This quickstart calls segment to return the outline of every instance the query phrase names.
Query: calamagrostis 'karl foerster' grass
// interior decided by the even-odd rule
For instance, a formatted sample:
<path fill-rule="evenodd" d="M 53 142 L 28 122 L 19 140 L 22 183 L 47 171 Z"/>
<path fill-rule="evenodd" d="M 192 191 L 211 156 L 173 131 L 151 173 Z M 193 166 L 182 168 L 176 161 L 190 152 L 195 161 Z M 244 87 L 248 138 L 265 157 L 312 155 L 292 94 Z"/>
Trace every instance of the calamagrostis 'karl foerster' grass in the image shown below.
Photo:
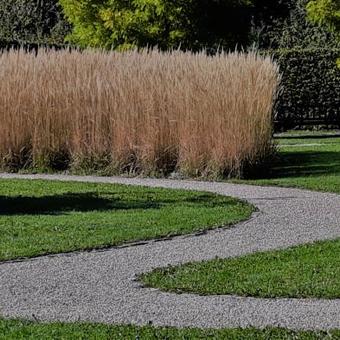
<path fill-rule="evenodd" d="M 0 161 L 3 168 L 14 170 L 24 167 L 64 169 L 68 168 L 99 169 L 114 173 L 126 172 L 147 174 L 154 173 L 167 173 L 175 170 L 186 174 L 199 176 L 240 175 L 245 167 L 249 167 L 265 157 L 271 149 L 273 99 L 277 90 L 279 75 L 277 67 L 270 58 L 262 57 L 255 53 L 226 53 L 210 56 L 203 52 L 196 54 L 180 52 L 161 52 L 154 50 L 141 52 L 65 51 L 39 50 L 37 54 L 11 50 L 0 54 Z"/>

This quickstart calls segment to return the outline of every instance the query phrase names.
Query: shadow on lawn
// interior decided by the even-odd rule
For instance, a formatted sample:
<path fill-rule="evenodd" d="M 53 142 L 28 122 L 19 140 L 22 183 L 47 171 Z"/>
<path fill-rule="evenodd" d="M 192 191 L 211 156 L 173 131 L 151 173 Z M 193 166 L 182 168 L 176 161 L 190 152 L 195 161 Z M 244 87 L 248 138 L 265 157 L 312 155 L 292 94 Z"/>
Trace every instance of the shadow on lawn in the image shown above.
<path fill-rule="evenodd" d="M 308 133 L 306 132 L 305 134 L 287 135 L 277 135 L 274 139 L 281 140 L 300 139 L 329 139 L 334 138 L 336 139 L 340 137 L 340 133 L 339 132 L 330 134 L 320 134 Z"/>
<path fill-rule="evenodd" d="M 152 195 L 145 195 L 139 198 L 127 199 L 115 197 L 115 193 L 104 193 L 108 197 L 100 196 L 96 193 L 67 193 L 60 195 L 54 195 L 38 197 L 18 196 L 0 196 L 0 215 L 61 215 L 70 212 L 110 211 L 118 210 L 151 209 L 159 209 L 167 205 L 173 205 L 203 207 L 209 208 L 224 207 L 227 205 L 230 207 L 237 205 L 238 201 L 226 198 L 216 197 L 206 194 L 198 194 L 192 197 L 174 198 L 151 199 Z"/>
<path fill-rule="evenodd" d="M 278 156 L 278 157 L 272 164 L 270 168 L 270 174 L 271 178 L 298 177 L 328 175 L 340 175 L 340 152 L 322 151 L 296 151 L 298 152 L 290 151 L 288 152 L 284 152 Z"/>
<path fill-rule="evenodd" d="M 58 215 L 73 211 L 82 212 L 96 211 L 119 210 L 142 209 L 157 209 L 161 206 L 158 202 L 146 201 L 140 200 L 142 201 L 122 200 L 114 197 L 108 198 L 101 197 L 96 193 L 68 193 L 60 195 L 45 196 L 39 197 L 9 196 L 0 196 L 0 215 L 16 215 L 20 214 L 39 215 Z"/>

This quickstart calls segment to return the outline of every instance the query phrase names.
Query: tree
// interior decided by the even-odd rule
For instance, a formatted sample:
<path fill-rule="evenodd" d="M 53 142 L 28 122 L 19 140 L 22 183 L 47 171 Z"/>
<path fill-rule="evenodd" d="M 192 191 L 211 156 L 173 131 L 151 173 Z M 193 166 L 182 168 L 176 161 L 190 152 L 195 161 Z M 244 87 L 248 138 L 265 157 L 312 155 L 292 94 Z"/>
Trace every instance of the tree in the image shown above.
<path fill-rule="evenodd" d="M 23 42 L 46 43 L 63 43 L 65 35 L 66 35 L 69 28 L 64 19 L 62 14 L 61 7 L 56 0 L 0 0 L 0 40 Z"/>
<path fill-rule="evenodd" d="M 308 13 L 309 17 L 312 21 L 321 25 L 326 25 L 329 29 L 337 34 L 338 39 L 340 39 L 340 0 L 313 0 L 308 3 L 307 8 Z"/>
<path fill-rule="evenodd" d="M 118 49 L 122 50 L 134 47 L 157 46 L 162 49 L 181 47 L 183 49 L 190 49 L 194 50 L 204 47 L 216 47 L 233 48 L 237 45 L 248 45 L 251 13 L 250 9 L 252 4 L 251 0 L 120 0 L 60 0 L 67 18 L 73 26 L 73 31 L 68 39 L 73 42 L 82 46 L 88 46 Z"/>

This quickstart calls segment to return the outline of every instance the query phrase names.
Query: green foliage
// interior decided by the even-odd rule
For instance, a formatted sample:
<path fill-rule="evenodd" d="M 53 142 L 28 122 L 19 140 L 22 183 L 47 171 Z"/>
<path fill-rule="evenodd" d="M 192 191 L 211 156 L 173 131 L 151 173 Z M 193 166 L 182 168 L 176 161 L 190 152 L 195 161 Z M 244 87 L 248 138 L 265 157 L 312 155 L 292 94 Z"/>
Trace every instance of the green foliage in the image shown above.
<path fill-rule="evenodd" d="M 3 41 L 17 42 L 44 43 L 59 44 L 63 43 L 65 36 L 69 30 L 69 26 L 63 18 L 60 5 L 59 5 L 57 0 L 0 0 L 0 40 Z"/>
<path fill-rule="evenodd" d="M 130 47 L 151 46 L 157 45 L 162 48 L 171 48 L 180 46 L 184 49 L 196 50 L 203 47 L 215 47 L 234 48 L 238 46 L 246 47 L 255 42 L 261 48 L 281 48 L 282 30 L 287 31 L 282 39 L 287 39 L 289 30 L 298 15 L 300 23 L 298 28 L 294 22 L 295 31 L 291 34 L 299 33 L 295 40 L 299 40 L 303 36 L 310 36 L 310 31 L 301 30 L 301 22 L 307 26 L 305 7 L 307 0 L 208 0 L 135 0 L 131 1 L 119 0 L 61 0 L 65 12 L 69 20 L 73 25 L 73 34 L 69 37 L 72 42 L 86 46 L 125 49 Z M 315 31 L 309 40 L 315 40 Z M 309 26 L 317 27 L 309 22 Z M 297 16 L 296 11 L 300 11 Z"/>
<path fill-rule="evenodd" d="M 110 48 L 122 50 L 135 47 L 156 46 L 162 49 L 180 47 L 184 49 L 198 49 L 204 47 L 212 47 L 217 46 L 234 48 L 236 44 L 243 45 L 248 44 L 248 34 L 250 27 L 251 15 L 250 10 L 251 0 L 219 0 L 215 1 L 205 0 L 135 0 L 131 1 L 123 0 L 60 0 L 66 16 L 73 26 L 73 31 L 68 40 L 83 46 Z"/>
<path fill-rule="evenodd" d="M 279 127 L 292 128 L 298 125 L 302 126 L 308 121 L 319 120 L 327 124 L 340 126 L 340 70 L 336 65 L 335 60 L 340 54 L 340 48 L 329 49 L 295 49 L 289 50 L 285 49 L 274 52 L 274 57 L 279 64 L 283 75 L 282 82 L 282 88 L 277 102 L 276 111 L 276 119 L 279 123 Z"/>
<path fill-rule="evenodd" d="M 309 2 L 307 8 L 308 14 L 311 20 L 321 25 L 325 25 L 331 30 L 336 32 L 339 39 L 340 39 L 340 0 L 314 0 Z"/>
<path fill-rule="evenodd" d="M 259 11 L 256 22 L 258 31 L 257 44 L 261 49 L 280 49 L 285 48 L 289 49 L 294 48 L 304 49 L 317 48 L 333 48 L 340 47 L 340 43 L 335 38 L 335 34 L 327 29 L 327 27 L 322 26 L 308 19 L 306 7 L 310 0 L 291 0 L 280 3 L 275 1 L 277 7 L 271 6 L 271 11 L 268 10 L 264 0 L 262 0 L 263 7 L 256 9 Z M 262 26 L 258 20 L 262 19 Z"/>
<path fill-rule="evenodd" d="M 307 48 L 324 46 L 329 37 L 329 32 L 325 29 L 307 19 L 306 6 L 309 0 L 279 0 L 275 1 L 265 0 L 255 0 L 255 7 L 256 11 L 254 17 L 254 23 L 255 39 L 256 43 L 260 49 L 298 48 Z M 326 43 L 327 47 L 330 44 Z"/>

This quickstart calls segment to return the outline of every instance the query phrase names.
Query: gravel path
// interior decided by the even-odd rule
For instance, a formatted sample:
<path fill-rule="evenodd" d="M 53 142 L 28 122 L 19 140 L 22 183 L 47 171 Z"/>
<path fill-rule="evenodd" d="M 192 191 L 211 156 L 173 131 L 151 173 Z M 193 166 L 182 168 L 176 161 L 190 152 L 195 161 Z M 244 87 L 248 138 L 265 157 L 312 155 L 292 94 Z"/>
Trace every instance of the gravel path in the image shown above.
<path fill-rule="evenodd" d="M 89 321 L 109 323 L 148 324 L 182 327 L 254 327 L 277 326 L 295 329 L 329 329 L 340 328 L 340 300 L 296 299 L 267 299 L 230 296 L 201 296 L 190 294 L 177 295 L 143 287 L 136 280 L 136 275 L 160 267 L 193 261 L 239 256 L 258 251 L 283 248 L 304 243 L 340 237 L 340 196 L 293 189 L 202 182 L 150 179 L 140 179 L 31 175 L 1 175 L 0 178 L 34 178 L 143 185 L 154 187 L 180 188 L 209 191 L 245 199 L 257 206 L 259 210 L 251 219 L 232 228 L 215 230 L 199 236 L 184 236 L 160 242 L 153 241 L 135 246 L 116 248 L 108 250 L 47 256 L 16 262 L 0 263 L 0 315 L 13 318 L 26 318 L 47 321 Z"/>

